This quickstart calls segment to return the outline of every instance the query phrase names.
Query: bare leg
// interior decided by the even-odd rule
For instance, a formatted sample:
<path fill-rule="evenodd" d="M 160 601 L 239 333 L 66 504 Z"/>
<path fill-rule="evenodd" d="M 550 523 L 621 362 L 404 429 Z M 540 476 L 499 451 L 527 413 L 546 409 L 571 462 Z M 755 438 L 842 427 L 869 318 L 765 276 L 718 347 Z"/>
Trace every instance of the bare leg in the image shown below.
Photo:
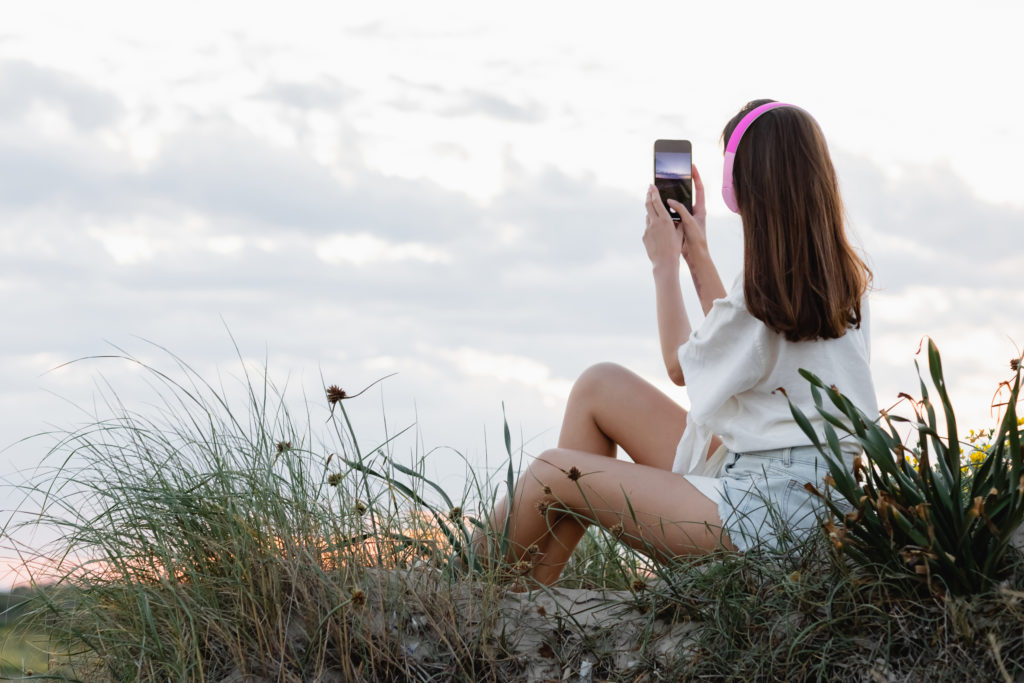
<path fill-rule="evenodd" d="M 676 447 L 686 425 L 686 411 L 658 389 L 628 369 L 613 363 L 600 363 L 585 370 L 575 383 L 569 397 L 558 443 L 559 448 L 615 457 L 618 444 L 634 462 L 665 470 L 671 469 Z M 550 518 L 550 532 L 537 544 L 540 556 L 549 567 L 564 567 L 589 525 L 588 521 L 569 515 Z"/>
<path fill-rule="evenodd" d="M 587 369 L 576 382 L 570 395 L 559 439 L 559 450 L 571 450 L 606 458 L 620 465 L 630 464 L 615 460 L 616 445 L 620 445 L 635 462 L 653 470 L 670 470 L 674 458 L 675 449 L 685 427 L 686 412 L 666 395 L 637 375 L 618 365 L 603 363 Z M 544 569 L 534 576 L 541 581 L 541 573 L 551 581 L 556 579 L 589 524 L 601 520 L 589 514 L 553 514 L 543 519 L 533 509 L 544 497 L 544 483 L 539 488 L 526 481 L 527 477 L 540 478 L 536 467 L 532 466 L 517 485 L 513 520 L 517 523 L 534 514 L 533 523 L 542 523 L 543 528 L 537 531 L 536 524 L 526 524 L 519 533 L 512 533 L 512 540 L 529 538 L 531 542 L 512 550 L 516 558 L 523 557 L 526 548 L 535 544 Z M 713 504 L 681 477 L 672 477 L 681 483 L 688 500 L 697 496 L 713 508 Z M 501 500 L 491 515 L 492 524 L 502 524 L 508 509 L 508 500 Z M 697 510 L 703 516 L 692 519 L 712 521 Z M 553 471 L 550 467 L 545 477 L 550 479 Z M 720 443 L 716 437 L 713 449 Z"/>
<path fill-rule="evenodd" d="M 581 523 L 596 523 L 608 529 L 621 524 L 622 541 L 658 559 L 709 552 L 722 547 L 735 548 L 722 528 L 716 503 L 702 494 L 682 476 L 644 465 L 566 449 L 552 449 L 544 453 L 530 465 L 516 486 L 509 539 L 513 548 L 524 549 L 534 545 L 544 549 L 536 558 L 532 578 L 541 583 L 552 583 L 560 576 L 572 548 L 566 548 L 564 553 L 554 551 L 565 538 L 556 536 L 567 521 L 580 529 Z"/>
<path fill-rule="evenodd" d="M 615 457 L 617 445 L 621 446 L 633 461 L 669 471 L 673 463 L 676 448 L 685 427 L 687 414 L 685 410 L 657 388 L 628 369 L 612 363 L 602 363 L 590 367 L 582 373 L 574 385 L 569 397 L 557 447 Z M 711 446 L 712 453 L 721 443 L 716 436 Z"/>

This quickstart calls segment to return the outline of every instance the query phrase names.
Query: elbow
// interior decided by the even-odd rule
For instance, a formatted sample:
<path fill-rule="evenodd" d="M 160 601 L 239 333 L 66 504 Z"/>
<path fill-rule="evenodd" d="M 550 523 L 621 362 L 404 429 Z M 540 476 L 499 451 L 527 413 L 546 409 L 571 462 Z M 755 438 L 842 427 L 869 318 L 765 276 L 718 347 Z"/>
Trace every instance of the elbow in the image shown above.
<path fill-rule="evenodd" d="M 669 377 L 674 384 L 678 386 L 685 386 L 685 380 L 683 372 L 681 368 L 678 364 L 668 366 L 668 373 Z"/>

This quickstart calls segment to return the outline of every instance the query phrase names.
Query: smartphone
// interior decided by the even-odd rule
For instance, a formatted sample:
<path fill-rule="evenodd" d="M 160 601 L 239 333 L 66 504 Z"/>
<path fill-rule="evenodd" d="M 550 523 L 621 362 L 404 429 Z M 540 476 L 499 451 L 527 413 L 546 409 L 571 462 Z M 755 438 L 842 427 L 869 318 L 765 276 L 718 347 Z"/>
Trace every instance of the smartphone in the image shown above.
<path fill-rule="evenodd" d="M 669 140 L 659 139 L 654 142 L 654 174 L 655 184 L 666 208 L 674 221 L 681 220 L 677 212 L 669 207 L 666 200 L 671 198 L 681 203 L 692 213 L 692 165 L 691 144 L 689 140 Z"/>

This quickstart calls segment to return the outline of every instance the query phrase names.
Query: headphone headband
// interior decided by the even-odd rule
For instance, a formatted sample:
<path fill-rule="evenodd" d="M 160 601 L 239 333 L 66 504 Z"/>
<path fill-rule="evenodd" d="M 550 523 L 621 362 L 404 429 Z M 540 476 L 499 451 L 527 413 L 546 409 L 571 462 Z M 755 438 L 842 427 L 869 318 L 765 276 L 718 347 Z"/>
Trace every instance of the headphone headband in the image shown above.
<path fill-rule="evenodd" d="M 779 107 L 794 107 L 795 105 L 779 102 L 769 102 L 753 109 L 742 118 L 733 131 L 726 145 L 724 158 L 722 195 L 727 207 L 735 213 L 739 213 L 739 208 L 737 203 L 733 186 L 733 169 L 736 150 L 743 135 L 754 121 L 766 112 Z"/>

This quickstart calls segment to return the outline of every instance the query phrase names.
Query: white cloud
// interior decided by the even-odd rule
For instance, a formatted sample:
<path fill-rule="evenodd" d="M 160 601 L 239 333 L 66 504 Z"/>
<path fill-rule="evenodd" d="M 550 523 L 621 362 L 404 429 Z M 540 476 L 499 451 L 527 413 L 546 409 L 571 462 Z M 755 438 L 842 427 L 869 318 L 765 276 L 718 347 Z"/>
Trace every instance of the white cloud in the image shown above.
<path fill-rule="evenodd" d="M 87 131 L 112 124 L 121 113 L 122 106 L 115 96 L 70 73 L 37 65 L 23 60 L 0 61 L 0 119 L 22 116 L 40 121 L 51 133 L 62 136 L 77 128 Z"/>
<path fill-rule="evenodd" d="M 459 347 L 454 349 L 435 349 L 434 353 L 439 357 L 454 365 L 457 370 L 467 376 L 487 378 L 502 383 L 521 383 L 538 391 L 547 405 L 563 404 L 572 387 L 573 382 L 567 379 L 555 377 L 548 366 L 532 358 L 511 354 L 500 354 L 480 349 L 465 347 Z"/>
<path fill-rule="evenodd" d="M 409 261 L 445 265 L 453 263 L 453 257 L 448 251 L 417 242 L 393 242 L 365 233 L 336 234 L 319 241 L 315 248 L 316 256 L 328 264 L 335 265 L 349 264 L 357 266 L 365 266 L 384 263 L 397 263 Z"/>
<path fill-rule="evenodd" d="M 212 252 L 223 255 L 231 255 L 236 254 L 242 251 L 245 245 L 245 240 L 239 235 L 221 235 L 210 237 L 206 242 L 206 247 Z M 266 251 L 275 251 L 276 244 L 266 245 L 266 240 L 262 240 L 256 246 Z"/>
<path fill-rule="evenodd" d="M 146 213 L 128 218 L 96 219 L 87 219 L 85 231 L 88 236 L 97 241 L 118 266 L 133 266 L 159 259 L 164 263 L 192 258 L 203 253 L 227 257 L 238 255 L 248 242 L 238 234 L 222 233 L 218 234 L 203 215 L 191 212 L 175 212 L 171 215 L 155 215 Z M 251 245 L 258 248 L 265 240 L 248 240 Z"/>
<path fill-rule="evenodd" d="M 121 265 L 130 265 L 150 260 L 157 254 L 153 242 L 143 234 L 97 230 L 91 230 L 89 234 L 100 242 L 106 251 L 111 255 L 115 262 Z"/>

